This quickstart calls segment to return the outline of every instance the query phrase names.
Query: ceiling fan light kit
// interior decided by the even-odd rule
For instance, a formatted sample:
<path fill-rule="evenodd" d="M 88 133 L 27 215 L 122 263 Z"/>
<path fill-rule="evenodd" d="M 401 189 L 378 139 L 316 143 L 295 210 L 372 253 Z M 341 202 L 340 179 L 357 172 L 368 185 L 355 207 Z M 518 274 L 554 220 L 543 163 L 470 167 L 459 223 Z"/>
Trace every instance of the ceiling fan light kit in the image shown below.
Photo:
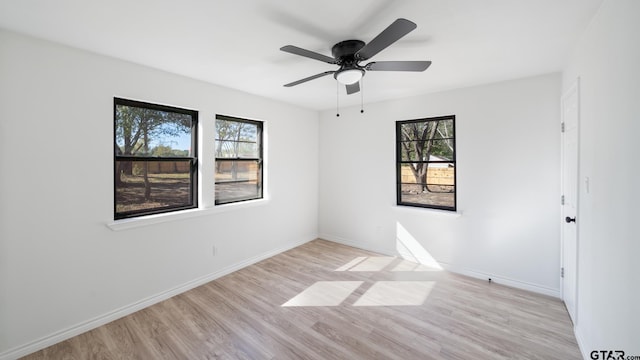
<path fill-rule="evenodd" d="M 358 40 L 347 40 L 339 42 L 332 47 L 332 57 L 290 45 L 283 46 L 280 50 L 286 52 L 339 66 L 338 70 L 327 71 L 283 85 L 287 87 L 292 87 L 327 75 L 332 74 L 338 83 L 346 86 L 347 94 L 352 94 L 360 91 L 360 81 L 367 71 L 405 71 L 420 72 L 425 70 L 431 65 L 431 61 L 391 61 L 371 62 L 361 66 L 360 62 L 371 58 L 415 29 L 418 25 L 406 19 L 399 18 L 368 43 Z"/>
<path fill-rule="evenodd" d="M 361 69 L 357 69 L 353 69 L 339 70 L 334 75 L 337 81 L 344 85 L 351 85 L 356 83 L 360 81 L 360 80 L 364 75 L 365 71 Z"/>

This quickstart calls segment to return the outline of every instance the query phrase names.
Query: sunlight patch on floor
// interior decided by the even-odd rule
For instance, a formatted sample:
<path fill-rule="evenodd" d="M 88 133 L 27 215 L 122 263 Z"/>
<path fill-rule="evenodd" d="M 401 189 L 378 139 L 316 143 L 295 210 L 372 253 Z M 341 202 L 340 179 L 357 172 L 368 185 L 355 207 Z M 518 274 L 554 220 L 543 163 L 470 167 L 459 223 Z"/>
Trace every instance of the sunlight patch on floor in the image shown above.
<path fill-rule="evenodd" d="M 364 294 L 354 303 L 354 306 L 417 306 L 422 305 L 427 298 L 432 289 L 435 284 L 433 281 L 378 281 Z"/>
<path fill-rule="evenodd" d="M 338 306 L 354 291 L 364 282 L 360 281 L 318 281 L 282 305 L 283 307 L 306 306 Z"/>

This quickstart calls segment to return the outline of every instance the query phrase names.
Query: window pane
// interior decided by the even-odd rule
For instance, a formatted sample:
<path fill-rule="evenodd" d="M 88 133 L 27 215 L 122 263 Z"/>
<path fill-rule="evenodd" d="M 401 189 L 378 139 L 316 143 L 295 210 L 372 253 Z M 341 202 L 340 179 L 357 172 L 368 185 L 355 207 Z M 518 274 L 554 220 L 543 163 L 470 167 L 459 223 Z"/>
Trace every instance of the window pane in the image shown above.
<path fill-rule="evenodd" d="M 226 203 L 251 199 L 262 198 L 261 170 L 259 161 L 237 161 L 221 160 L 217 159 L 216 163 L 215 188 L 215 194 L 216 204 Z"/>
<path fill-rule="evenodd" d="M 452 119 L 449 119 L 445 120 L 441 120 L 437 121 L 437 128 L 434 137 L 436 139 L 450 139 L 454 137 L 453 121 Z"/>
<path fill-rule="evenodd" d="M 240 141 L 257 142 L 258 125 L 247 122 L 236 121 L 228 120 L 216 119 L 216 128 L 217 140 L 233 140 Z"/>
<path fill-rule="evenodd" d="M 400 194 L 400 204 L 408 204 L 425 205 L 435 207 L 455 208 L 455 190 L 453 186 L 414 184 L 402 184 Z"/>
<path fill-rule="evenodd" d="M 451 186 L 455 185 L 455 167 L 446 164 L 410 163 L 408 164 L 402 164 L 400 167 L 400 182 L 404 184 L 427 184 L 434 187 L 431 189 L 438 192 L 437 185 L 447 185 Z"/>
<path fill-rule="evenodd" d="M 216 184 L 216 204 L 220 204 L 225 203 L 260 198 L 262 197 L 261 192 L 261 185 L 256 181 L 249 181 L 251 182 L 233 183 L 224 183 Z"/>
<path fill-rule="evenodd" d="M 178 157 L 192 156 L 191 142 L 192 138 L 191 132 L 193 119 L 191 115 L 167 111 L 117 104 L 115 117 L 116 147 L 116 155 L 139 156 Z"/>
<path fill-rule="evenodd" d="M 216 183 L 215 190 L 216 204 L 226 203 L 252 199 L 262 198 L 262 188 L 261 183 L 257 180 L 249 180 L 251 181 L 239 182 L 230 182 Z"/>
<path fill-rule="evenodd" d="M 148 210 L 156 210 L 166 208 L 186 207 L 192 205 L 191 186 L 191 161 L 116 161 L 116 179 L 115 183 L 116 191 L 116 217 L 125 215 L 132 212 L 136 213 Z"/>
<path fill-rule="evenodd" d="M 257 143 L 251 143 L 234 141 L 224 140 L 216 140 L 216 158 L 259 158 L 259 148 Z"/>
<path fill-rule="evenodd" d="M 239 121 L 216 119 L 216 157 L 221 158 L 260 158 L 258 135 L 259 133 L 258 124 Z"/>
<path fill-rule="evenodd" d="M 449 161 L 453 160 L 453 139 L 442 139 L 440 140 L 412 141 L 403 141 L 400 143 L 401 149 L 401 161 Z M 427 154 L 429 154 L 429 158 L 427 160 Z"/>
<path fill-rule="evenodd" d="M 455 167 L 447 164 L 439 163 L 410 163 L 401 165 L 401 183 L 406 184 L 423 184 L 434 185 L 433 189 L 434 191 L 438 190 L 436 185 L 447 185 L 451 186 L 455 185 Z"/>
<path fill-rule="evenodd" d="M 454 138 L 453 119 L 442 119 L 440 120 L 411 121 L 400 124 L 400 133 L 402 141 L 413 140 L 440 139 L 447 139 Z"/>
<path fill-rule="evenodd" d="M 424 121 L 419 122 L 408 122 L 400 124 L 401 137 L 400 141 L 408 141 L 413 140 L 428 139 L 432 137 L 433 129 L 434 122 Z"/>
<path fill-rule="evenodd" d="M 259 177 L 259 165 L 258 161 L 238 161 L 216 160 L 216 170 L 215 179 L 216 183 L 220 182 L 239 181 L 249 181 L 247 180 L 256 181 Z"/>

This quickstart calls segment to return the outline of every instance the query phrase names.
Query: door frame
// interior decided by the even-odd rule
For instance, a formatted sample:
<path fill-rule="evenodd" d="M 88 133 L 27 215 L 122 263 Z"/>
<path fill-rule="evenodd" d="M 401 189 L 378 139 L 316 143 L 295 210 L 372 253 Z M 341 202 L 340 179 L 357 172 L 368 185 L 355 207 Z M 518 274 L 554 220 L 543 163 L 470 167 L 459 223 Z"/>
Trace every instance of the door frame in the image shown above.
<path fill-rule="evenodd" d="M 576 111 L 577 115 L 576 124 L 576 184 L 576 196 L 575 201 L 576 209 L 575 218 L 580 219 L 579 213 L 580 193 L 580 110 L 580 79 L 578 76 L 571 86 L 562 94 L 561 101 L 561 126 L 564 126 L 565 118 L 565 104 L 571 96 L 576 95 Z M 578 324 L 578 310 L 579 302 L 578 298 L 579 270 L 579 222 L 575 222 L 575 228 L 576 247 L 575 250 L 575 284 L 574 305 L 573 314 L 570 314 L 574 327 Z M 565 236 L 563 227 L 566 226 L 565 221 L 566 213 L 563 201 L 560 206 L 560 211 L 561 215 L 560 222 L 560 265 L 562 270 L 565 266 L 564 262 L 565 256 Z M 564 183 L 565 177 L 565 169 L 564 165 L 565 157 L 565 150 L 564 146 L 565 138 L 564 131 L 561 132 L 560 183 L 561 196 L 565 195 Z M 565 299 L 565 285 L 566 278 L 561 276 L 560 281 L 560 288 L 561 300 Z"/>

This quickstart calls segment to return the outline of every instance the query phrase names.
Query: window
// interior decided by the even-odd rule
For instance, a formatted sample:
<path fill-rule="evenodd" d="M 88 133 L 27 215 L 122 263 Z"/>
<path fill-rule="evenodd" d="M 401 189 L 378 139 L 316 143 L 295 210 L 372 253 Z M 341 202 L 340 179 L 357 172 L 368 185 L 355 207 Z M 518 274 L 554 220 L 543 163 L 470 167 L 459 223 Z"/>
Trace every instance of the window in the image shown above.
<path fill-rule="evenodd" d="M 456 166 L 455 143 L 455 115 L 448 116 L 396 122 L 396 136 L 397 205 L 404 205 L 456 211 L 456 177 L 455 172 Z"/>
<path fill-rule="evenodd" d="M 114 219 L 129 218 L 144 215 L 161 213 L 197 207 L 197 181 L 196 132 L 198 115 L 197 111 L 183 109 L 117 98 L 114 98 Z"/>
<path fill-rule="evenodd" d="M 263 161 L 262 136 L 263 126 L 262 122 L 217 115 L 216 119 L 215 164 L 215 205 L 263 198 L 263 186 L 262 165 Z"/>

